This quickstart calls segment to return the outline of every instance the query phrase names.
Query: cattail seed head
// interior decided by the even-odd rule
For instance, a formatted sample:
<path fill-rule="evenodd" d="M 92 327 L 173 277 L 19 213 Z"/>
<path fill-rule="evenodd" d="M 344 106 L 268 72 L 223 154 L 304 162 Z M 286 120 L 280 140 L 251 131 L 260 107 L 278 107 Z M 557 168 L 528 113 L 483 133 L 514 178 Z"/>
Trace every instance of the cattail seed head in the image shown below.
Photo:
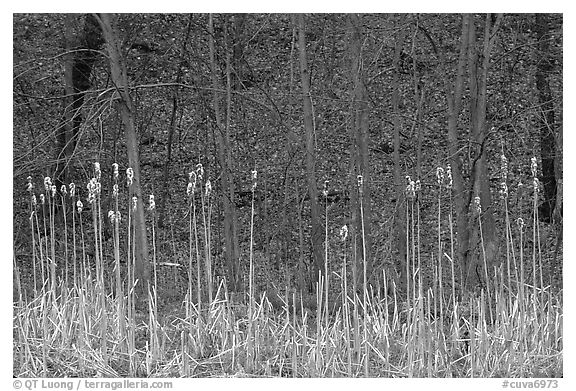
<path fill-rule="evenodd" d="M 533 177 L 536 177 L 537 175 L 537 161 L 536 157 L 532 157 L 531 160 L 531 172 Z"/>
<path fill-rule="evenodd" d="M 35 194 L 33 194 L 32 197 L 32 204 L 35 209 L 37 206 L 37 198 Z"/>
<path fill-rule="evenodd" d="M 116 182 L 113 186 L 113 192 L 112 194 L 114 198 L 118 198 L 119 190 L 118 184 Z"/>
<path fill-rule="evenodd" d="M 444 181 L 444 169 L 441 167 L 437 167 L 436 172 L 438 186 L 439 185 L 441 186 Z"/>
<path fill-rule="evenodd" d="M 522 229 L 524 226 L 524 220 L 522 218 L 518 218 L 517 220 L 517 224 L 520 229 Z"/>
<path fill-rule="evenodd" d="M 67 195 L 67 187 L 64 185 L 62 185 L 60 190 L 62 195 L 64 196 Z"/>
<path fill-rule="evenodd" d="M 322 193 L 325 198 L 329 197 L 328 196 L 327 184 L 328 182 L 326 179 L 324 182 Z"/>
<path fill-rule="evenodd" d="M 100 163 L 98 162 L 94 162 L 94 168 L 95 176 L 98 182 L 101 178 L 101 172 Z"/>
<path fill-rule="evenodd" d="M 83 204 L 81 200 L 78 200 L 76 204 L 78 212 L 79 213 L 81 213 L 83 208 Z"/>
<path fill-rule="evenodd" d="M 45 198 L 44 194 L 41 194 L 39 195 L 40 199 L 40 202 L 43 206 L 45 203 Z"/>
<path fill-rule="evenodd" d="M 136 211 L 138 203 L 138 198 L 135 196 L 133 196 L 132 199 L 132 207 L 133 211 Z"/>
<path fill-rule="evenodd" d="M 341 227 L 339 233 L 340 237 L 343 242 L 345 241 L 348 235 L 348 229 L 347 225 L 345 225 Z"/>
<path fill-rule="evenodd" d="M 533 189 L 535 193 L 538 193 L 540 190 L 540 183 L 538 178 L 536 177 L 534 177 L 533 180 Z"/>
<path fill-rule="evenodd" d="M 75 192 L 76 190 L 75 183 L 71 182 L 69 185 L 70 197 L 75 197 Z"/>
<path fill-rule="evenodd" d="M 126 172 L 127 178 L 127 186 L 130 187 L 133 183 L 134 173 L 132 168 L 127 168 Z"/>
<path fill-rule="evenodd" d="M 480 215 L 482 214 L 482 211 L 481 200 L 479 196 L 476 196 L 474 199 L 474 203 L 475 209 L 477 214 Z"/>
<path fill-rule="evenodd" d="M 198 163 L 196 166 L 196 173 L 199 181 L 202 181 L 203 179 L 204 171 L 203 167 L 201 163 Z"/>
<path fill-rule="evenodd" d="M 410 176 L 406 176 L 407 185 L 405 190 L 405 194 L 407 198 L 413 200 L 415 197 L 415 183 L 411 178 Z"/>
<path fill-rule="evenodd" d="M 256 188 L 257 184 L 257 170 L 253 170 L 251 171 L 252 187 L 252 192 L 254 192 Z"/>
<path fill-rule="evenodd" d="M 501 156 L 501 172 L 502 178 L 505 182 L 507 180 L 508 172 L 508 161 L 505 155 L 503 153 Z"/>
<path fill-rule="evenodd" d="M 99 187 L 98 189 L 99 182 L 97 182 L 96 178 L 91 178 L 87 185 L 88 194 L 87 201 L 91 204 L 95 202 L 97 194 L 99 193 Z"/>
<path fill-rule="evenodd" d="M 155 209 L 155 204 L 154 195 L 151 194 L 149 197 L 149 210 L 154 211 Z"/>
<path fill-rule="evenodd" d="M 415 181 L 415 192 L 417 193 L 421 191 L 421 183 L 419 179 Z"/>
<path fill-rule="evenodd" d="M 191 171 L 189 174 L 189 182 L 187 188 L 187 195 L 193 197 L 196 191 L 197 181 L 197 175 L 195 171 Z"/>
<path fill-rule="evenodd" d="M 51 188 L 52 183 L 51 182 L 51 178 L 48 176 L 47 175 L 44 179 L 44 184 L 46 192 L 49 192 Z"/>
<path fill-rule="evenodd" d="M 111 223 L 113 224 L 114 222 L 115 215 L 114 211 L 110 210 L 108 213 L 108 217 Z"/>
<path fill-rule="evenodd" d="M 206 182 L 205 187 L 205 196 L 208 197 L 209 197 L 212 191 L 212 187 L 210 179 L 209 178 Z"/>
<path fill-rule="evenodd" d="M 447 183 L 446 185 L 447 189 L 451 189 L 453 185 L 453 179 L 452 175 L 451 166 L 449 163 L 447 166 L 446 173 L 447 179 Z"/>
<path fill-rule="evenodd" d="M 27 179 L 27 191 L 31 193 L 32 193 L 33 189 L 32 177 L 30 176 L 28 176 Z"/>
<path fill-rule="evenodd" d="M 51 193 L 52 197 L 55 197 L 57 190 L 56 186 L 54 185 L 52 185 L 51 188 Z"/>
<path fill-rule="evenodd" d="M 507 199 L 508 197 L 508 188 L 506 183 L 505 181 L 501 183 L 500 193 L 500 197 L 503 199 Z"/>
<path fill-rule="evenodd" d="M 113 169 L 113 178 L 115 181 L 118 180 L 119 176 L 119 165 L 117 163 L 113 163 L 112 165 Z"/>

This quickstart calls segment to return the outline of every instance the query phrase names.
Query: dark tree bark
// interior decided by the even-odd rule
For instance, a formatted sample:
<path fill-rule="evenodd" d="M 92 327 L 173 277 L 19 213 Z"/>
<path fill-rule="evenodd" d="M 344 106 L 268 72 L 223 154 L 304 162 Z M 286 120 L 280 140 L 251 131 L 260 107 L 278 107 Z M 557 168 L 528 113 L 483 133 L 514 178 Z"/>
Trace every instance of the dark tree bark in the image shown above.
<path fill-rule="evenodd" d="M 368 96 L 365 84 L 365 79 L 362 55 L 362 45 L 363 37 L 361 16 L 357 14 L 349 14 L 349 24 L 351 28 L 350 46 L 351 64 L 351 77 L 353 88 L 352 114 L 351 141 L 355 146 L 351 149 L 355 152 L 351 156 L 351 161 L 354 167 L 351 173 L 352 193 L 358 192 L 358 175 L 362 175 L 362 191 L 359 195 L 358 204 L 351 206 L 358 209 L 353 214 L 356 218 L 354 222 L 355 226 L 356 255 L 354 259 L 361 259 L 366 262 L 367 276 L 371 275 L 372 271 L 371 246 L 372 241 L 371 236 L 371 176 L 369 152 L 369 139 Z"/>
<path fill-rule="evenodd" d="M 495 25 L 491 28 L 491 17 L 489 13 L 485 18 L 484 41 L 481 51 L 482 55 L 480 58 L 476 44 L 476 36 L 474 18 L 471 19 L 469 26 L 469 54 L 470 84 L 470 128 L 473 141 L 473 155 L 474 159 L 472 169 L 471 193 L 468 197 L 479 196 L 482 208 L 481 218 L 483 243 L 480 243 L 479 227 L 474 217 L 470 222 L 470 229 L 474 234 L 475 239 L 472 244 L 477 243 L 478 248 L 484 247 L 477 256 L 472 258 L 467 266 L 466 282 L 470 289 L 475 286 L 487 286 L 488 281 L 484 281 L 486 273 L 490 274 L 497 250 L 497 239 L 493 212 L 488 169 L 486 159 L 486 147 L 488 132 L 486 121 L 487 91 L 487 79 L 490 62 L 491 51 L 495 37 L 501 21 L 501 14 L 497 17 Z M 486 266 L 489 271 L 484 270 L 483 260 L 484 255 L 486 258 Z M 483 250 L 485 255 L 480 254 Z"/>
<path fill-rule="evenodd" d="M 448 151 L 449 155 L 448 160 L 451 166 L 453 181 L 453 194 L 455 210 L 457 234 L 457 259 L 460 263 L 461 267 L 461 271 L 465 269 L 468 262 L 469 253 L 468 252 L 469 236 L 468 223 L 468 208 L 470 200 L 464 190 L 465 186 L 462 171 L 462 161 L 460 155 L 460 151 L 458 131 L 458 119 L 461 111 L 462 97 L 464 86 L 464 77 L 468 47 L 468 39 L 470 19 L 470 15 L 464 15 L 462 19 L 462 28 L 460 42 L 460 50 L 456 72 L 456 77 L 452 88 L 447 71 L 443 53 L 439 53 L 446 77 L 446 92 L 448 107 Z M 461 278 L 461 284 L 464 284 L 462 273 Z"/>
<path fill-rule="evenodd" d="M 400 57 L 405 37 L 404 32 L 400 32 L 396 37 L 395 42 L 393 62 L 392 99 L 392 104 L 394 131 L 394 150 L 393 154 L 394 164 L 394 173 L 396 192 L 396 206 L 395 235 L 396 247 L 398 254 L 398 259 L 397 268 L 400 272 L 400 284 L 407 290 L 407 274 L 406 266 L 407 258 L 407 254 L 406 231 L 404 210 L 401 205 L 404 198 L 405 182 L 401 172 L 400 149 L 400 143 L 401 119 L 399 110 L 400 98 L 399 78 L 400 74 Z"/>
<path fill-rule="evenodd" d="M 543 222 L 551 222 L 556 205 L 557 189 L 557 183 L 555 171 L 556 145 L 556 130 L 554 104 L 548 76 L 552 72 L 554 67 L 551 56 L 550 43 L 550 30 L 549 15 L 538 13 L 535 18 L 536 20 L 535 28 L 537 41 L 538 55 L 536 70 L 536 84 L 541 110 L 539 118 L 539 125 L 540 147 L 542 174 L 543 196 L 543 201 L 539 208 L 539 216 Z"/>
<path fill-rule="evenodd" d="M 311 238 L 313 263 L 312 272 L 312 281 L 319 279 L 319 272 L 323 272 L 322 245 L 322 228 L 320 224 L 319 206 L 317 200 L 318 190 L 315 175 L 315 155 L 314 132 L 313 114 L 312 103 L 310 95 L 310 76 L 306 51 L 305 25 L 304 14 L 298 14 L 298 36 L 302 91 L 304 120 L 304 124 L 306 136 L 306 167 L 308 191 L 311 213 Z"/>
<path fill-rule="evenodd" d="M 224 212 L 224 227 L 225 255 L 231 289 L 236 290 L 241 289 L 241 280 L 239 270 L 239 254 L 236 217 L 234 201 L 235 190 L 232 175 L 232 159 L 230 147 L 230 115 L 231 105 L 230 101 L 231 97 L 230 84 L 230 56 L 226 52 L 227 98 L 227 112 L 225 122 L 223 121 L 218 91 L 221 90 L 216 61 L 216 54 L 214 32 L 213 17 L 209 14 L 209 24 L 208 26 L 210 35 L 209 42 L 211 77 L 213 89 L 213 106 L 216 122 L 216 129 L 215 133 L 218 146 L 218 157 L 222 170 L 222 200 Z"/>
<path fill-rule="evenodd" d="M 121 117 L 125 133 L 129 167 L 133 168 L 134 178 L 130 191 L 132 196 L 137 197 L 137 207 L 134 216 L 135 246 L 134 250 L 136 259 L 135 266 L 135 277 L 139 282 L 137 292 L 140 302 L 146 298 L 150 272 L 150 266 L 148 256 L 147 234 L 142 194 L 139 151 L 135 123 L 135 109 L 129 91 L 129 86 L 126 65 L 121 52 L 120 41 L 116 28 L 116 17 L 112 14 L 99 14 L 96 18 L 101 26 L 107 49 L 110 64 L 112 80 L 121 99 L 119 101 Z"/>
<path fill-rule="evenodd" d="M 231 35 L 232 39 L 232 84 L 235 90 L 244 87 L 248 87 L 250 83 L 246 79 L 246 73 L 244 63 L 245 63 L 244 54 L 244 35 L 245 23 L 247 18 L 247 14 L 233 14 L 232 16 L 233 30 Z"/>
<path fill-rule="evenodd" d="M 81 113 L 84 103 L 85 94 L 91 87 L 91 76 L 94 64 L 98 56 L 98 51 L 104 42 L 101 29 L 94 15 L 86 14 L 83 30 L 80 37 L 75 39 L 72 20 L 78 16 L 68 13 L 65 17 L 65 36 L 67 56 L 65 63 L 65 91 L 67 97 L 64 101 L 64 111 L 63 122 L 59 127 L 57 133 L 57 155 L 55 173 L 55 183 L 59 191 L 61 186 L 72 175 L 70 161 L 74 152 L 83 119 Z"/>

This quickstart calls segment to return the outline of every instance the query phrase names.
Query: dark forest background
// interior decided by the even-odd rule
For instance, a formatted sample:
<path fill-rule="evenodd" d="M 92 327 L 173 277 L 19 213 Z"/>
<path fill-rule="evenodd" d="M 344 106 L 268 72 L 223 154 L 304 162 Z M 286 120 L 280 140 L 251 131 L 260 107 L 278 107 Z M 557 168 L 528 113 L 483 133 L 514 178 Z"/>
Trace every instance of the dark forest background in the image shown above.
<path fill-rule="evenodd" d="M 532 225 L 531 158 L 536 157 L 540 189 L 538 216 L 543 243 L 546 279 L 554 285 L 561 285 L 562 231 L 563 17 L 557 14 L 309 14 L 122 14 L 103 17 L 87 14 L 14 14 L 13 19 L 13 212 L 15 262 L 25 270 L 30 262 L 28 175 L 41 193 L 45 176 L 50 176 L 58 189 L 75 181 L 82 200 L 96 161 L 102 166 L 103 211 L 112 209 L 112 163 L 119 163 L 123 185 L 126 167 L 135 168 L 138 202 L 147 204 L 149 193 L 156 196 L 156 215 L 143 214 L 137 222 L 139 273 L 148 279 L 153 223 L 158 261 L 186 265 L 188 254 L 189 173 L 201 164 L 212 185 L 211 242 L 214 278 L 225 277 L 234 291 L 247 289 L 253 171 L 257 171 L 254 226 L 254 259 L 258 291 L 287 287 L 311 292 L 319 274 L 325 273 L 325 219 L 328 212 L 328 251 L 335 260 L 347 251 L 355 280 L 360 262 L 366 258 L 371 282 L 387 270 L 401 286 L 406 279 L 406 209 L 418 201 L 421 236 L 418 253 L 431 260 L 438 255 L 437 220 L 439 190 L 442 212 L 453 211 L 458 290 L 473 290 L 487 283 L 477 271 L 482 257 L 474 200 L 477 195 L 481 204 L 484 248 L 490 265 L 501 265 L 505 248 L 502 193 L 502 155 L 507 156 L 507 195 L 513 215 Z M 341 246 L 339 231 L 345 224 L 350 230 L 351 248 Z M 441 246 L 449 252 L 449 224 L 441 227 Z M 182 295 L 187 285 L 169 284 L 166 294 Z M 112 225 L 103 226 L 104 240 L 111 247 Z M 129 201 L 124 184 L 120 195 L 123 214 Z M 439 185 L 438 166 L 445 175 Z M 453 179 L 448 187 L 448 165 Z M 185 269 L 177 278 L 186 281 Z"/>

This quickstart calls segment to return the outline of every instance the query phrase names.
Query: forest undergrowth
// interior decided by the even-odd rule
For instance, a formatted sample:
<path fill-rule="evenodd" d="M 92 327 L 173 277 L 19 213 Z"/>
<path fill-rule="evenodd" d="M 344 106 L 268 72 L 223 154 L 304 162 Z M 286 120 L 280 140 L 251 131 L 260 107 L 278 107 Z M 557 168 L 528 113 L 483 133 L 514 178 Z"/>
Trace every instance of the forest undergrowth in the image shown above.
<path fill-rule="evenodd" d="M 150 282 L 145 286 L 135 278 L 133 202 L 129 194 L 124 205 L 120 205 L 118 164 L 113 166 L 112 210 L 103 213 L 99 163 L 95 165 L 94 175 L 87 187 L 88 215 L 74 183 L 57 191 L 48 176 L 37 200 L 31 177 L 28 184 L 30 199 L 30 253 L 25 265 L 14 260 L 13 371 L 15 377 L 465 377 L 561 377 L 563 364 L 563 312 L 562 289 L 553 288 L 543 265 L 537 212 L 538 182 L 534 173 L 533 225 L 508 213 L 506 187 L 501 190 L 506 243 L 499 264 L 488 265 L 480 252 L 484 285 L 472 291 L 462 290 L 462 269 L 454 254 L 453 215 L 440 206 L 449 196 L 443 170 L 438 172 L 437 254 L 422 254 L 417 196 L 419 184 L 409 180 L 406 195 L 406 282 L 386 268 L 369 276 L 365 262 L 360 262 L 355 279 L 351 277 L 353 264 L 345 252 L 329 251 L 329 217 L 326 212 L 325 264 L 313 294 L 301 295 L 291 286 L 261 289 L 254 252 L 254 194 L 257 184 L 257 172 L 252 172 L 252 213 L 244 292 L 231 292 L 225 278 L 215 278 L 211 240 L 212 189 L 200 165 L 191 173 L 188 188 L 188 262 L 162 260 L 156 250 L 155 200 L 150 196 L 147 209 L 151 216 L 150 234 L 152 243 Z M 165 305 L 166 285 L 186 286 L 176 305 Z M 103 244 L 103 225 L 112 225 L 112 245 Z M 339 240 L 344 248 L 352 247 L 344 225 Z M 424 265 L 434 274 L 430 282 L 422 277 Z M 475 219 L 482 220 L 479 204 L 475 204 Z M 448 238 L 440 237 L 446 229 L 451 233 Z M 362 177 L 358 187 L 362 201 Z M 128 188 L 132 179 L 127 169 Z M 534 239 L 528 246 L 527 235 Z M 63 221 L 55 216 L 61 212 Z"/>

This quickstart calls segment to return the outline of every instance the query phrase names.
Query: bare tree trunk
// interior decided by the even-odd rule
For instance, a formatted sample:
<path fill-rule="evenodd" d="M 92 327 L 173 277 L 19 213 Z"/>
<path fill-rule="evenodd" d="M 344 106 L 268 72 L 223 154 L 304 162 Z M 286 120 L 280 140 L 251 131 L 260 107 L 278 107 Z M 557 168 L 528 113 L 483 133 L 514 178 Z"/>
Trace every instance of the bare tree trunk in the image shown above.
<path fill-rule="evenodd" d="M 111 70 L 112 80 L 121 98 L 120 103 L 121 117 L 125 132 L 129 165 L 134 173 L 134 178 L 130 193 L 137 198 L 137 210 L 133 213 L 136 245 L 134 249 L 136 258 L 135 269 L 135 277 L 139 282 L 138 297 L 145 299 L 149 280 L 150 268 L 148 257 L 148 251 L 147 234 L 141 185 L 140 163 L 138 146 L 135 123 L 135 108 L 131 99 L 128 87 L 128 80 L 126 66 L 121 51 L 119 38 L 115 28 L 116 19 L 113 14 L 100 14 L 95 17 L 100 24 L 107 47 Z"/>
<path fill-rule="evenodd" d="M 356 224 L 356 230 L 358 237 L 358 244 L 364 242 L 364 246 L 358 246 L 362 258 L 367 264 L 367 275 L 371 277 L 372 271 L 371 246 L 372 242 L 371 233 L 371 223 L 372 219 L 371 208 L 371 177 L 369 147 L 368 95 L 366 90 L 362 52 L 362 45 L 363 37 L 361 16 L 357 14 L 350 14 L 350 20 L 352 27 L 352 36 L 351 49 L 353 58 L 352 69 L 352 76 L 354 92 L 353 111 L 357 150 L 356 165 L 358 174 L 362 176 L 363 189 L 362 190 L 360 204 L 362 211 L 358 216 L 359 218 Z"/>
<path fill-rule="evenodd" d="M 405 33 L 401 32 L 396 36 L 394 49 L 393 68 L 394 70 L 392 84 L 392 104 L 394 131 L 394 151 L 393 155 L 394 165 L 394 173 L 396 192 L 396 203 L 395 238 L 398 255 L 397 269 L 400 271 L 400 284 L 406 285 L 408 277 L 405 262 L 407 262 L 407 251 L 405 217 L 402 206 L 405 199 L 405 182 L 401 172 L 400 149 L 400 132 L 401 128 L 399 106 L 400 100 L 399 89 L 400 57 L 405 37 Z M 407 290 L 407 285 L 403 287 Z"/>
<path fill-rule="evenodd" d="M 68 13 L 65 17 L 65 42 L 67 54 L 65 61 L 65 87 L 66 99 L 64 99 L 64 111 L 63 120 L 57 131 L 57 150 L 55 174 L 55 183 L 59 191 L 61 186 L 72 174 L 70 160 L 73 155 L 82 122 L 81 110 L 84 104 L 84 97 L 86 92 L 91 86 L 91 73 L 98 54 L 96 52 L 103 43 L 102 32 L 95 17 L 91 14 L 86 15 L 82 33 L 77 39 L 74 35 L 73 20 L 78 17 Z M 84 49 L 73 53 L 69 53 L 75 49 Z"/>
<path fill-rule="evenodd" d="M 213 17 L 210 13 L 208 26 L 210 35 L 209 43 L 211 74 L 213 89 L 213 106 L 215 114 L 217 128 L 216 135 L 218 146 L 218 157 L 222 170 L 222 200 L 224 212 L 224 227 L 225 255 L 230 285 L 234 291 L 240 290 L 240 282 L 238 244 L 236 225 L 236 219 L 234 205 L 234 186 L 231 171 L 232 160 L 229 141 L 230 111 L 230 61 L 228 53 L 226 54 L 227 72 L 227 113 L 226 122 L 223 124 L 218 93 L 220 86 L 216 61 L 215 42 L 213 21 Z"/>
<path fill-rule="evenodd" d="M 323 269 L 322 250 L 322 228 L 320 224 L 319 209 L 317 199 L 318 193 L 315 175 L 315 158 L 314 129 L 312 107 L 312 103 L 310 95 L 310 76 L 307 59 L 306 50 L 305 28 L 304 15 L 299 13 L 298 17 L 299 27 L 299 48 L 303 102 L 304 120 L 304 125 L 306 133 L 306 165 L 308 189 L 311 213 L 311 225 L 312 227 L 311 236 L 313 263 L 313 280 L 316 280 Z"/>
<path fill-rule="evenodd" d="M 455 209 L 457 234 L 457 256 L 461 266 L 461 270 L 465 270 L 468 263 L 468 245 L 469 241 L 468 220 L 468 208 L 470 201 L 464 190 L 465 187 L 462 172 L 462 162 L 460 158 L 460 152 L 458 132 L 458 120 L 461 108 L 462 94 L 463 93 L 465 68 L 468 49 L 468 35 L 469 31 L 470 15 L 464 15 L 462 21 L 462 29 L 460 43 L 460 50 L 457 67 L 456 76 L 452 92 L 448 75 L 446 72 L 446 91 L 448 107 L 448 140 L 449 162 L 451 166 L 453 181 L 453 193 Z M 442 57 L 442 62 L 447 73 L 446 65 Z M 465 282 L 461 280 L 461 285 Z"/>
<path fill-rule="evenodd" d="M 473 179 L 471 185 L 473 194 L 480 197 L 482 209 L 481 221 L 482 225 L 482 242 L 477 245 L 485 248 L 479 251 L 479 255 L 484 252 L 489 276 L 497 248 L 497 240 L 491 200 L 491 195 L 489 177 L 485 154 L 485 145 L 488 134 L 486 127 L 487 83 L 487 77 L 489 68 L 490 54 L 495 32 L 500 24 L 501 16 L 497 18 L 493 31 L 490 27 L 491 17 L 487 14 L 484 35 L 484 43 L 482 51 L 483 59 L 481 63 L 477 52 L 475 26 L 472 19 L 469 25 L 469 49 L 470 87 L 470 118 L 471 134 L 475 146 L 474 150 Z M 481 282 L 485 279 L 486 271 L 480 272 L 484 267 L 479 256 L 470 261 L 467 268 L 467 282 L 470 287 L 477 285 L 487 285 L 488 281 Z M 475 242 L 479 242 L 478 226 L 474 221 L 470 221 L 470 229 L 474 234 Z"/>
<path fill-rule="evenodd" d="M 550 38 L 549 15 L 538 13 L 536 16 L 536 35 L 539 54 L 536 71 L 536 85 L 542 112 L 539 118 L 540 150 L 542 165 L 543 203 L 540 208 L 540 218 L 544 221 L 550 222 L 555 208 L 557 192 L 557 187 L 555 171 L 556 141 L 556 130 L 554 104 L 551 90 L 548 75 L 553 69 L 553 64 L 550 58 L 550 47 L 549 42 Z"/>

